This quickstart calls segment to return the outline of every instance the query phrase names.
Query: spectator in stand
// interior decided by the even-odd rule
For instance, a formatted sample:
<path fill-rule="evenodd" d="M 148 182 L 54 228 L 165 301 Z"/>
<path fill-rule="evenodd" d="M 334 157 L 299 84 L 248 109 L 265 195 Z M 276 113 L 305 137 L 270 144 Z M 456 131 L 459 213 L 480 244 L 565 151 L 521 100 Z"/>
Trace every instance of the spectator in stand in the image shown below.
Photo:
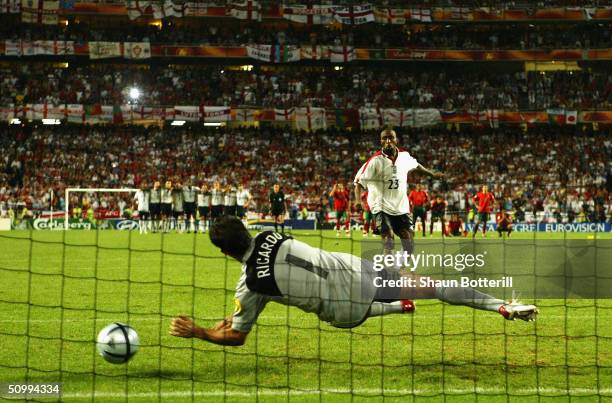
<path fill-rule="evenodd" d="M 269 204 L 268 185 L 273 179 L 289 185 L 285 191 L 311 211 L 319 211 L 321 220 L 326 220 L 329 203 L 320 199 L 333 185 L 332 179 L 351 178 L 352 174 L 378 146 L 372 140 L 372 132 L 342 132 L 332 129 L 311 133 L 291 133 L 283 128 L 230 128 L 208 129 L 198 126 L 166 129 L 136 126 L 88 126 L 64 124 L 58 127 L 42 126 L 0 126 L 0 148 L 3 152 L 0 168 L 0 199 L 9 207 L 25 197 L 34 214 L 49 207 L 49 188 L 54 190 L 54 210 L 62 210 L 64 187 L 138 187 L 143 180 L 152 183 L 161 178 L 201 176 L 212 183 L 219 179 L 233 183 L 242 183 L 251 191 L 253 211 L 263 212 Z M 594 218 L 600 220 L 612 207 L 612 196 L 606 184 L 612 147 L 612 130 L 603 127 L 599 132 L 583 132 L 581 127 L 540 126 L 532 128 L 526 133 L 516 127 L 507 126 L 497 129 L 464 129 L 459 133 L 433 129 L 412 129 L 399 140 L 399 144 L 411 144 L 411 150 L 429 164 L 446 173 L 448 189 L 435 190 L 449 200 L 464 199 L 466 193 L 474 195 L 478 183 L 494 183 L 492 190 L 498 200 L 510 199 L 517 222 L 536 221 L 531 212 L 542 206 L 550 206 L 550 220 L 559 220 L 553 214 L 558 209 L 564 221 L 587 219 L 589 211 L 597 212 Z M 107 211 L 118 205 L 117 195 L 94 193 L 89 202 L 96 212 Z M 23 185 L 11 180 L 14 174 L 9 168 L 15 158 L 19 160 L 23 174 Z M 449 213 L 457 212 L 463 215 L 470 204 L 449 203 Z M 497 164 L 498 158 L 507 162 L 504 166 Z M 326 149 L 334 149 L 335 153 L 322 153 Z M 551 155 L 552 149 L 564 152 Z"/>

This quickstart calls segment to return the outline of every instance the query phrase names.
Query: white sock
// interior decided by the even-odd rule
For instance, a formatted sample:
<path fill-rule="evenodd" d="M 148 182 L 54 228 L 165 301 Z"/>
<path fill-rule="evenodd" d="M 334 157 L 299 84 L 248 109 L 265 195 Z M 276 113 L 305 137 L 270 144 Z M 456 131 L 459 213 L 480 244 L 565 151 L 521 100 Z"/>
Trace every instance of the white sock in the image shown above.
<path fill-rule="evenodd" d="M 455 305 L 463 305 L 482 310 L 498 311 L 499 307 L 504 304 L 504 301 L 493 297 L 471 288 L 467 287 L 461 288 L 447 287 L 436 287 L 435 292 L 436 298 L 445 302 Z"/>
<path fill-rule="evenodd" d="M 384 315 L 404 312 L 403 308 L 400 301 L 391 302 L 389 303 L 374 301 L 371 305 L 370 310 L 367 317 L 383 316 Z"/>

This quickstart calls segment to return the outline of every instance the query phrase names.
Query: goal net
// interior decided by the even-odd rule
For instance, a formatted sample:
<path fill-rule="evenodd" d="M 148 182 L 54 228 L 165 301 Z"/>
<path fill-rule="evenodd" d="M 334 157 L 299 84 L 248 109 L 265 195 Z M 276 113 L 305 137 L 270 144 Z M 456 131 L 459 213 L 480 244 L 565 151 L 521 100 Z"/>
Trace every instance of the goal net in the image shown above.
<path fill-rule="evenodd" d="M 565 274 L 574 269 L 574 276 L 565 279 L 597 289 L 597 284 L 609 284 L 610 280 L 595 263 L 611 261 L 609 236 L 562 234 L 553 238 L 528 232 L 511 238 L 463 240 L 462 254 L 491 247 L 501 274 L 515 274 L 515 288 L 523 289 L 523 302 L 537 304 L 541 312 L 536 322 L 506 321 L 499 314 L 441 302 L 435 299 L 417 300 L 415 313 L 374 317 L 351 329 L 338 329 L 295 307 L 269 302 L 242 347 L 223 347 L 200 340 L 173 337 L 169 333 L 170 320 L 179 314 L 194 318 L 198 326 L 210 327 L 236 310 L 234 294 L 242 265 L 218 252 L 207 235 L 170 233 L 140 234 L 136 231 L 26 231 L 0 232 L 0 382 L 39 383 L 61 382 L 66 401 L 121 400 L 168 401 L 351 401 L 366 398 L 389 401 L 458 399 L 490 401 L 557 399 L 597 400 L 612 396 L 612 305 L 608 289 L 589 294 L 562 294 L 534 295 L 520 280 L 521 276 L 545 285 L 548 277 L 541 268 L 560 251 L 586 260 L 559 259 Z M 124 365 L 109 364 L 96 352 L 95 339 L 100 329 L 114 322 L 126 322 L 137 331 L 142 344 L 137 354 Z M 358 232 L 336 237 L 335 231 L 295 230 L 291 236 L 323 250 L 361 255 L 366 244 Z M 430 245 L 442 254 L 457 248 L 453 240 L 439 239 Z M 116 191 L 132 196 L 134 189 L 96 189 L 99 194 Z M 88 193 L 93 189 L 68 189 L 65 197 Z"/>

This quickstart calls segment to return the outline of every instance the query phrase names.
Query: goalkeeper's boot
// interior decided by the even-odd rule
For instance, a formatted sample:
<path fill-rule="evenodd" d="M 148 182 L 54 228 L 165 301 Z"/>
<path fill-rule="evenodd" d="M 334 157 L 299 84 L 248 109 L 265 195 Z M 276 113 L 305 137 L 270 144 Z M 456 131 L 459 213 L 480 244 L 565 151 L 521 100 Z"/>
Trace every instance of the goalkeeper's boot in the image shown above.
<path fill-rule="evenodd" d="M 519 319 L 526 321 L 535 321 L 536 317 L 539 312 L 535 305 L 526 304 L 522 304 L 514 300 L 507 304 L 501 305 L 498 311 L 502 316 L 508 320 L 512 320 Z"/>
<path fill-rule="evenodd" d="M 400 300 L 400 301 L 403 311 L 407 313 L 413 313 L 415 310 L 415 305 L 413 300 L 405 299 Z"/>

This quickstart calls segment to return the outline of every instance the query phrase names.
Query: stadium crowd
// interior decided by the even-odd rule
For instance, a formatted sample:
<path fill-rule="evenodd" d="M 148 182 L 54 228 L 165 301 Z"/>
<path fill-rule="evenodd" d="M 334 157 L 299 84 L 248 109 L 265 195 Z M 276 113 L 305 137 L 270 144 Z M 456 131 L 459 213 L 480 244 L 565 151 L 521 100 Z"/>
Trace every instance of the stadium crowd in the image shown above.
<path fill-rule="evenodd" d="M 577 23 L 537 24 L 530 23 L 460 24 L 416 24 L 396 25 L 371 23 L 357 26 L 311 25 L 285 23 L 245 22 L 230 19 L 220 20 L 205 19 L 185 21 L 177 20 L 164 21 L 162 26 L 108 19 L 90 20 L 69 19 L 67 25 L 61 24 L 56 26 L 23 24 L 16 18 L 4 18 L 0 28 L 0 39 L 18 40 L 69 40 L 77 42 L 104 41 L 149 42 L 159 44 L 192 44 L 218 46 L 245 46 L 251 44 L 273 44 L 302 46 L 325 45 L 345 45 L 372 49 L 395 48 L 479 50 L 574 49 L 609 48 L 612 44 L 612 27 L 605 23 Z"/>
<path fill-rule="evenodd" d="M 199 184 L 217 181 L 234 186 L 244 184 L 254 196 L 252 210 L 265 215 L 269 206 L 268 197 L 272 184 L 279 183 L 289 198 L 293 210 L 327 211 L 331 208 L 328 193 L 336 181 L 351 185 L 356 169 L 379 147 L 378 132 L 349 132 L 331 129 L 314 133 L 293 132 L 284 127 L 209 129 L 197 127 L 166 128 L 127 126 L 94 127 L 63 125 L 59 127 L 1 127 L 0 146 L 4 151 L 0 163 L 0 211 L 35 211 L 64 208 L 64 187 L 136 187 L 144 180 L 171 180 Z M 446 173 L 446 180 L 429 182 L 423 177 L 409 177 L 410 184 L 423 183 L 431 195 L 442 195 L 448 202 L 450 211 L 465 213 L 471 208 L 471 197 L 482 184 L 488 184 L 498 200 L 497 208 L 512 211 L 520 221 L 528 213 L 539 213 L 546 220 L 605 222 L 611 220 L 612 208 L 612 132 L 609 128 L 587 133 L 575 128 L 564 129 L 543 126 L 531 128 L 527 134 L 515 127 L 503 127 L 497 130 L 466 128 L 460 132 L 450 132 L 440 128 L 400 130 L 400 145 L 408 150 L 424 165 Z M 121 211 L 131 205 L 131 195 L 96 194 L 92 197 L 94 207 Z"/>
<path fill-rule="evenodd" d="M 333 67 L 297 66 L 268 67 L 256 66 L 250 71 L 218 65 L 159 65 L 145 66 L 98 64 L 86 65 L 71 63 L 68 68 L 42 63 L 11 63 L 0 66 L 0 101 L 1 105 L 36 103 L 63 104 L 103 104 L 112 105 L 134 103 L 149 106 L 206 105 L 255 106 L 278 108 L 298 106 L 315 106 L 350 109 L 362 106 L 377 107 L 432 107 L 445 110 L 481 110 L 495 108 L 513 110 L 539 110 L 558 107 L 572 109 L 598 109 L 609 110 L 612 105 L 612 75 L 605 71 L 566 71 L 542 73 L 524 72 L 475 71 L 461 67 L 451 70 L 440 69 L 435 66 L 424 72 L 381 67 L 374 70 L 365 66 L 347 65 L 337 71 Z M 129 90 L 132 86 L 140 89 L 141 97 L 137 100 L 130 98 Z"/>

